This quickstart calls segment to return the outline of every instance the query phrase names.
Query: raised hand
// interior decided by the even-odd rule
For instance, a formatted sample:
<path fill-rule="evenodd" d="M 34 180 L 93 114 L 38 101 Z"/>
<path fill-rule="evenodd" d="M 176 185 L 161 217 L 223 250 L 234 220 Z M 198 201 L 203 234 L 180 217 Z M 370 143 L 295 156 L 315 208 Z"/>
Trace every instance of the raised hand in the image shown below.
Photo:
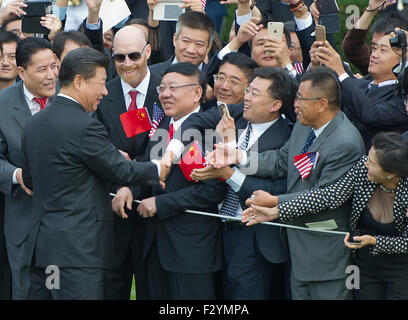
<path fill-rule="evenodd" d="M 50 31 L 48 38 L 52 43 L 55 37 L 60 31 L 62 27 L 62 23 L 61 22 L 57 16 L 53 14 L 46 14 L 45 16 L 41 18 L 40 24 L 44 27 L 48 28 Z"/>
<path fill-rule="evenodd" d="M 234 141 L 236 141 L 236 136 L 234 119 L 233 118 L 229 118 L 225 115 L 224 115 L 219 122 L 216 127 L 216 131 L 223 141 L 223 143 L 228 143 Z"/>

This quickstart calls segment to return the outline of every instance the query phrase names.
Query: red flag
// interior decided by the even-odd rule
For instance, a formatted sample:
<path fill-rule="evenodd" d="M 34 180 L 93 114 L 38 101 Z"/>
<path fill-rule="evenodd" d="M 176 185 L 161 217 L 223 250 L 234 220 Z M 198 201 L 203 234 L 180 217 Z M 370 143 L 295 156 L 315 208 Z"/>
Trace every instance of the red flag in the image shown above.
<path fill-rule="evenodd" d="M 314 169 L 317 163 L 319 156 L 319 152 L 310 152 L 294 156 L 294 164 L 297 169 L 298 169 L 302 179 L 303 180 L 309 176 L 312 169 Z"/>
<path fill-rule="evenodd" d="M 151 127 L 151 122 L 148 114 L 145 108 L 135 110 L 126 112 L 120 115 L 120 119 L 125 132 L 127 137 L 129 138 L 141 133 L 148 131 L 150 131 Z"/>
<path fill-rule="evenodd" d="M 190 176 L 193 169 L 198 169 L 206 167 L 205 160 L 201 151 L 201 149 L 196 141 L 194 141 L 194 142 L 189 148 L 187 152 L 183 156 L 179 165 L 185 177 L 189 182 L 193 179 Z"/>

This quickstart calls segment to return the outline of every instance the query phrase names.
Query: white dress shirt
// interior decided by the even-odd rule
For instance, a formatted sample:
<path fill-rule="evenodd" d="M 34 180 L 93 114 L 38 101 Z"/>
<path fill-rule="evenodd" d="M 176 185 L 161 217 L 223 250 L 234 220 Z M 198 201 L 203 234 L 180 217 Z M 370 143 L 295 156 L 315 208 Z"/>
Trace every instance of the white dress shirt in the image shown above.
<path fill-rule="evenodd" d="M 138 91 L 138 93 L 136 97 L 136 104 L 138 109 L 140 109 L 144 107 L 145 100 L 146 98 L 150 80 L 150 72 L 148 67 L 146 75 L 136 88 L 133 88 L 132 86 L 125 82 L 121 79 L 121 83 L 126 109 L 127 111 L 131 102 L 131 97 L 129 93 L 131 91 Z"/>

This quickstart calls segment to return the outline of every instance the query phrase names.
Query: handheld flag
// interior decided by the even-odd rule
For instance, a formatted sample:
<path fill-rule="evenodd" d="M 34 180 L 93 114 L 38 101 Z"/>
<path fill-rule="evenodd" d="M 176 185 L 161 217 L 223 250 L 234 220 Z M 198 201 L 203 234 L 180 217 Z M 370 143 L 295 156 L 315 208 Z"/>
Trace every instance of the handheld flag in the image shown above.
<path fill-rule="evenodd" d="M 120 115 L 120 119 L 125 132 L 127 137 L 128 138 L 132 137 L 136 135 L 150 130 L 152 126 L 146 108 L 143 108 L 135 110 L 126 112 Z"/>
<path fill-rule="evenodd" d="M 156 102 L 154 102 L 153 107 L 153 119 L 152 126 L 149 133 L 148 137 L 151 138 L 155 133 L 160 123 L 164 116 L 164 112 L 162 108 L 157 105 Z"/>
<path fill-rule="evenodd" d="M 194 141 L 192 145 L 188 148 L 188 150 L 184 155 L 181 160 L 179 166 L 183 173 L 185 177 L 189 182 L 193 179 L 190 176 L 193 169 L 198 169 L 206 167 L 206 161 L 203 155 L 203 152 L 197 141 Z"/>

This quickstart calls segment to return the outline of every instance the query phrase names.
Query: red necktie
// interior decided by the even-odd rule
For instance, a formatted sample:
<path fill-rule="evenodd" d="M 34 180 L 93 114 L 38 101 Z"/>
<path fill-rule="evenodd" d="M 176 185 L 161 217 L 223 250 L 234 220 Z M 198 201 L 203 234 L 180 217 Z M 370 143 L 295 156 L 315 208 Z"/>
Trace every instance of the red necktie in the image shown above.
<path fill-rule="evenodd" d="M 172 123 L 169 128 L 168 134 L 167 145 L 169 144 L 169 143 L 172 139 L 174 134 L 174 130 L 173 123 Z"/>
<path fill-rule="evenodd" d="M 34 97 L 33 100 L 37 102 L 40 106 L 40 110 L 42 110 L 46 107 L 47 97 L 39 98 Z"/>
<path fill-rule="evenodd" d="M 129 91 L 129 93 L 131 97 L 131 101 L 128 108 L 128 111 L 133 111 L 138 109 L 136 103 L 136 97 L 138 93 L 138 91 Z"/>

